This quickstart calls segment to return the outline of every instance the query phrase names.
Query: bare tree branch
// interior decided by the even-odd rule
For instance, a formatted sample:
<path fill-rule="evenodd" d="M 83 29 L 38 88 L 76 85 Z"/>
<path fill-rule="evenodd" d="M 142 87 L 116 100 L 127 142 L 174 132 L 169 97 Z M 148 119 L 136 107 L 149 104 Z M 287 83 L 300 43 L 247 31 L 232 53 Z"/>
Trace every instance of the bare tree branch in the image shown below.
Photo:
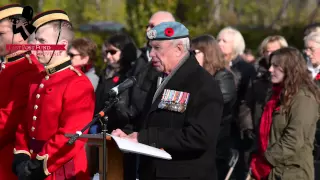
<path fill-rule="evenodd" d="M 269 28 L 274 28 L 274 27 L 278 20 L 279 21 L 286 13 L 287 9 L 290 2 L 290 0 L 283 0 L 282 6 L 279 11 L 276 17 L 269 26 Z"/>
<path fill-rule="evenodd" d="M 273 18 L 274 20 L 274 16 L 275 16 L 272 10 L 274 6 L 273 0 L 267 0 L 268 7 L 266 8 L 270 11 L 266 14 L 268 14 L 268 16 L 264 16 L 264 27 L 268 27 L 269 22 L 271 24 Z"/>
<path fill-rule="evenodd" d="M 42 12 L 44 1 L 45 0 L 38 0 L 38 6 L 37 11 L 38 13 Z"/>
<path fill-rule="evenodd" d="M 309 18 L 309 23 L 314 23 L 315 20 L 318 13 L 318 10 L 320 6 L 320 0 L 317 0 L 317 4 L 315 8 L 311 13 L 311 15 L 310 13 L 308 20 Z"/>
<path fill-rule="evenodd" d="M 215 6 L 213 14 L 215 22 L 216 21 L 219 25 L 221 21 L 221 13 L 220 15 L 221 9 L 221 4 L 220 0 L 213 0 L 214 8 Z"/>
<path fill-rule="evenodd" d="M 230 12 L 234 12 L 235 10 L 235 0 L 230 0 L 229 5 L 229 10 Z"/>
<path fill-rule="evenodd" d="M 268 10 L 272 9 L 267 7 L 268 8 L 266 8 L 262 1 L 260 0 L 256 0 L 256 3 L 258 7 L 257 15 L 255 15 L 251 16 L 251 18 L 253 23 L 257 23 L 259 25 L 263 25 L 265 27 L 266 18 L 268 17 L 264 16 L 263 11 L 264 9 L 270 9 Z M 269 13 L 271 17 L 272 14 L 273 13 Z M 270 6 L 270 4 L 267 5 Z"/>
<path fill-rule="evenodd" d="M 247 4 L 248 0 L 243 0 L 240 4 L 239 8 L 237 8 L 236 7 L 235 12 L 237 16 L 237 23 L 238 25 L 241 24 L 241 18 L 243 15 L 243 13 L 244 5 Z"/>
<path fill-rule="evenodd" d="M 96 8 L 98 11 L 101 11 L 101 0 L 95 0 Z"/>
<path fill-rule="evenodd" d="M 295 12 L 293 18 L 293 23 L 296 22 L 300 22 L 300 19 L 302 11 L 303 11 L 307 4 L 307 1 L 303 1 L 297 0 L 295 2 Z"/>

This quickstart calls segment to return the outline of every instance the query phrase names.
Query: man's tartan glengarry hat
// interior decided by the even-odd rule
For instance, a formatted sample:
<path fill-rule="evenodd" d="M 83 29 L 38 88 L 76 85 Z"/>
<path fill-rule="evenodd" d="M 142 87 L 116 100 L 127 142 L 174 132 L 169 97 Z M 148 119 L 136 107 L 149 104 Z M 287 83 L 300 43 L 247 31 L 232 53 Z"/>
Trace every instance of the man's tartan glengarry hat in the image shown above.
<path fill-rule="evenodd" d="M 32 25 L 37 29 L 43 25 L 50 22 L 54 21 L 58 21 L 60 20 L 69 22 L 71 24 L 68 16 L 66 12 L 62 10 L 49 10 L 51 11 L 46 11 L 39 14 L 34 17 L 32 21 Z"/>
<path fill-rule="evenodd" d="M 23 10 L 23 6 L 22 6 L 18 4 L 9 4 L 11 5 L 1 6 L 0 9 L 0 20 L 7 18 L 11 16 L 18 15 L 22 15 Z"/>

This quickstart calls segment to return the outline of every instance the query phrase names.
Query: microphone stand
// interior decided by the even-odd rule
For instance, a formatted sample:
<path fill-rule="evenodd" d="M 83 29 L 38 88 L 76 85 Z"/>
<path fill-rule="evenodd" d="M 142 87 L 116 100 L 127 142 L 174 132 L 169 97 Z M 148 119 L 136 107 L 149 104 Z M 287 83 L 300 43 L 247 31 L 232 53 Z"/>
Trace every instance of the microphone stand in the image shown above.
<path fill-rule="evenodd" d="M 95 115 L 92 121 L 85 126 L 81 131 L 77 131 L 76 134 L 69 138 L 69 140 L 66 144 L 70 145 L 74 144 L 77 139 L 81 136 L 84 131 L 85 131 L 99 120 L 101 120 L 100 121 L 102 125 L 103 145 L 103 180 L 106 180 L 106 164 L 107 164 L 106 160 L 107 156 L 106 152 L 107 148 L 107 139 L 106 141 L 107 130 L 108 116 L 106 116 L 106 114 L 119 100 L 120 99 L 116 96 L 114 97 L 112 97 L 111 100 L 107 100 L 105 103 L 105 105 L 104 109 Z"/>

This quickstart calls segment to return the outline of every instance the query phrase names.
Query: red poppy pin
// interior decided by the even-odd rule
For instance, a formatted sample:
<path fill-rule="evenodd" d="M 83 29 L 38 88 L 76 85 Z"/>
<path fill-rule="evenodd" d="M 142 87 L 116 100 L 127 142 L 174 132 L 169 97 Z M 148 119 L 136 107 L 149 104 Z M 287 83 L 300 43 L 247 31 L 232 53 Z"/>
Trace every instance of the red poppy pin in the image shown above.
<path fill-rule="evenodd" d="M 112 81 L 116 84 L 119 80 L 119 76 L 114 76 L 116 77 L 113 77 Z"/>
<path fill-rule="evenodd" d="M 320 80 L 320 73 L 318 73 L 315 78 L 315 80 Z"/>
<path fill-rule="evenodd" d="M 169 28 L 171 27 L 167 28 L 166 28 L 164 32 L 166 36 L 170 37 L 174 35 L 174 31 L 173 28 Z"/>

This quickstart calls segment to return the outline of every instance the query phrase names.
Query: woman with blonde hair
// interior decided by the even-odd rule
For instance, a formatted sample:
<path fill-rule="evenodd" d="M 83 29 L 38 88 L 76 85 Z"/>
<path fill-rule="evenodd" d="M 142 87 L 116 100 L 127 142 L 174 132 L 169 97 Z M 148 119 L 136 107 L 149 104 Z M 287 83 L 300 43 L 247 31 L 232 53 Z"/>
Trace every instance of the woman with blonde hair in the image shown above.
<path fill-rule="evenodd" d="M 284 47 L 288 47 L 288 44 L 286 40 L 283 36 L 277 35 L 272 35 L 274 36 L 269 36 L 264 39 L 263 40 L 260 45 L 259 48 L 260 59 L 259 59 L 257 63 L 258 67 L 257 71 L 262 71 L 262 73 L 264 73 L 268 71 L 269 70 L 267 70 L 269 66 L 268 59 L 269 56 L 272 52 Z"/>
<path fill-rule="evenodd" d="M 253 147 L 254 143 L 254 125 L 252 115 L 253 117 L 254 107 L 253 98 L 250 91 L 252 83 L 256 76 L 255 69 L 253 65 L 246 62 L 241 56 L 245 49 L 245 43 L 244 39 L 242 35 L 237 29 L 230 27 L 226 27 L 219 32 L 217 38 L 219 46 L 223 54 L 225 60 L 228 64 L 233 72 L 236 76 L 237 80 L 237 99 L 234 108 L 234 114 L 235 122 L 232 127 L 232 135 L 235 140 L 235 148 L 239 151 L 240 157 L 239 161 L 235 169 L 235 173 L 238 179 L 243 179 L 249 169 L 248 158 L 249 151 Z"/>
<path fill-rule="evenodd" d="M 272 87 L 272 83 L 270 81 L 270 74 L 268 70 L 270 65 L 269 60 L 269 55 L 273 52 L 281 48 L 288 47 L 288 44 L 286 40 L 283 36 L 276 35 L 270 36 L 269 36 L 264 39 L 261 43 L 259 47 L 259 51 L 260 57 L 256 64 L 257 77 L 253 85 L 255 87 L 252 94 L 253 94 L 255 103 L 254 120 L 258 126 L 263 109 L 263 105 L 265 102 L 265 96 L 266 98 L 268 92 L 271 88 Z"/>
<path fill-rule="evenodd" d="M 217 156 L 216 161 L 218 165 L 218 175 L 219 179 L 224 179 L 227 173 L 229 167 L 228 166 L 229 151 L 231 146 L 230 131 L 231 122 L 233 118 L 232 112 L 236 99 L 236 88 L 235 79 L 230 69 L 225 60 L 217 42 L 212 35 L 203 35 L 192 39 L 191 44 L 191 48 L 195 51 L 197 60 L 201 66 L 205 69 L 212 75 L 214 79 L 218 81 L 222 92 L 224 101 L 224 105 L 222 121 L 220 127 L 220 132 L 217 145 Z"/>
<path fill-rule="evenodd" d="M 224 56 L 225 60 L 229 63 L 230 63 L 240 55 L 242 55 L 245 49 L 245 43 L 244 39 L 242 35 L 237 29 L 230 27 L 225 27 L 227 28 L 223 28 L 218 34 L 217 39 L 220 47 Z"/>
<path fill-rule="evenodd" d="M 261 43 L 259 47 L 259 52 L 261 56 L 268 56 L 274 51 L 284 47 L 288 47 L 288 44 L 286 40 L 283 36 L 277 35 L 272 35 L 274 36 L 269 36 L 264 39 Z"/>

